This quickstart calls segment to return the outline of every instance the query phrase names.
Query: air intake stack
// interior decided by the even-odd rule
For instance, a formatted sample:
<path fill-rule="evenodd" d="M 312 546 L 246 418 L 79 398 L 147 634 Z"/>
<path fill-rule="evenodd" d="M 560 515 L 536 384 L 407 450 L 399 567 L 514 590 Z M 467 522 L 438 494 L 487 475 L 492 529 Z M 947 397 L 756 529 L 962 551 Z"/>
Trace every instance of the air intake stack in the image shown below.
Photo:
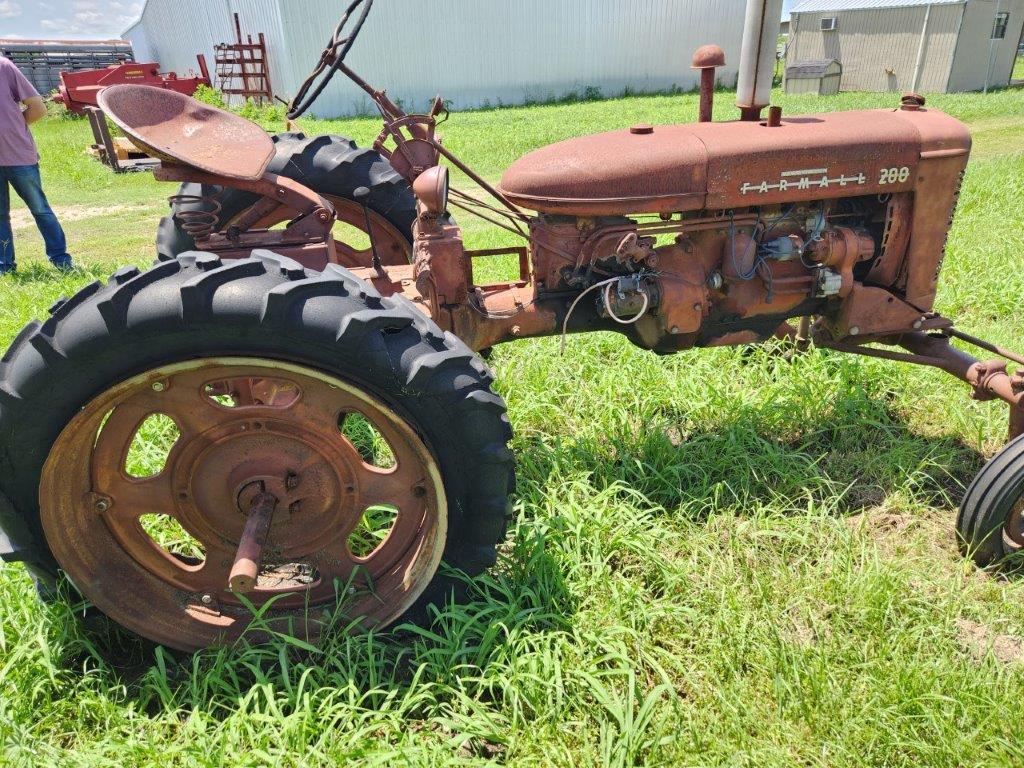
<path fill-rule="evenodd" d="M 770 103 L 778 36 L 781 23 L 783 0 L 748 0 L 747 5 L 737 85 L 737 103 L 743 120 L 758 120 L 764 107 Z"/>

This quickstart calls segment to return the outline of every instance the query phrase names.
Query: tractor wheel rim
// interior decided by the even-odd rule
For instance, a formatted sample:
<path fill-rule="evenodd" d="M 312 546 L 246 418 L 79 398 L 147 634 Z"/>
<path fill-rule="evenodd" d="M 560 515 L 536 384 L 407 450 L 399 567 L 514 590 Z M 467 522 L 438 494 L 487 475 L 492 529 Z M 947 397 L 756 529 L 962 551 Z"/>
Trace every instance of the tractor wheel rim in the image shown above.
<path fill-rule="evenodd" d="M 366 628 L 384 626 L 404 613 L 426 587 L 439 565 L 446 534 L 446 502 L 440 473 L 431 452 L 405 419 L 378 399 L 340 379 L 306 367 L 250 358 L 209 358 L 155 368 L 118 384 L 91 400 L 60 433 L 44 466 L 39 490 L 43 529 L 56 559 L 75 586 L 108 616 L 141 635 L 178 649 L 192 650 L 236 638 L 249 624 L 253 610 L 267 605 L 265 628 L 315 640 L 331 616 L 342 615 Z M 241 595 L 229 589 L 229 577 L 249 515 L 259 493 L 271 494 L 275 504 L 261 552 L 259 575 L 251 591 Z M 126 464 L 135 461 L 139 427 L 155 417 L 178 436 L 150 477 L 134 477 Z M 186 533 L 199 553 L 170 548 L 145 522 L 153 517 Z M 372 429 L 376 429 L 378 455 L 390 448 L 391 468 L 372 466 L 368 450 Z M 369 518 L 393 518 L 386 531 L 368 529 Z M 355 420 L 364 439 L 342 433 Z"/>
<path fill-rule="evenodd" d="M 1014 504 L 1010 512 L 1007 516 L 1003 529 L 1003 540 L 1009 547 L 1015 551 L 1024 548 L 1024 496 L 1020 496 Z"/>

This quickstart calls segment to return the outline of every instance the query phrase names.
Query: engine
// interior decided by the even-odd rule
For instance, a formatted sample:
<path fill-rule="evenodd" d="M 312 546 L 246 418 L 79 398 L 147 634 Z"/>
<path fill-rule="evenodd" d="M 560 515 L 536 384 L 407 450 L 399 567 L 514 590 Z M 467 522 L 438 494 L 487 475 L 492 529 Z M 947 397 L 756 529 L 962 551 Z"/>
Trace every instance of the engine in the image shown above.
<path fill-rule="evenodd" d="M 924 109 L 920 100 L 906 100 L 902 108 L 798 117 L 773 121 L 650 126 L 574 139 L 537 150 L 512 165 L 501 181 L 501 191 L 514 204 L 539 212 L 531 228 L 533 277 L 539 297 L 590 292 L 597 316 L 628 328 L 636 343 L 659 351 L 761 340 L 774 334 L 789 317 L 821 315 L 834 337 L 876 336 L 927 327 L 946 238 L 971 142 L 962 124 L 940 112 Z"/>

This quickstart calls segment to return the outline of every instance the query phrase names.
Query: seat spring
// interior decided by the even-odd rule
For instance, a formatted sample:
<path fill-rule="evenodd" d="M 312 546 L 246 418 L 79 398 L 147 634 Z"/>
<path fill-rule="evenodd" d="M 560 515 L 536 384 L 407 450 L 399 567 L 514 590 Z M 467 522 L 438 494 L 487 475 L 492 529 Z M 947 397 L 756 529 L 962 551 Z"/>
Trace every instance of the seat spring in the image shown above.
<path fill-rule="evenodd" d="M 205 196 L 185 194 L 180 194 L 169 197 L 169 202 L 173 208 L 178 208 L 172 216 L 185 233 L 197 240 L 204 239 L 214 232 L 219 221 L 222 208 L 222 203 L 213 196 Z M 196 205 L 201 206 L 188 209 L 181 209 L 185 205 Z"/>

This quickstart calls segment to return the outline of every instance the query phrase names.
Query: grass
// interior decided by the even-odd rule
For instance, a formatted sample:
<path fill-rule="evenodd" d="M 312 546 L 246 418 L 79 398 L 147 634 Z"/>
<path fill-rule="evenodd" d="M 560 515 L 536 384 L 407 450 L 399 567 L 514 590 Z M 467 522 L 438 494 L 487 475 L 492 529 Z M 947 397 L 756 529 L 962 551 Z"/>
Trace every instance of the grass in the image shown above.
<path fill-rule="evenodd" d="M 560 359 L 556 340 L 519 342 L 497 349 L 492 360 L 514 427 L 519 480 L 513 527 L 497 568 L 474 583 L 470 604 L 445 608 L 429 630 L 405 627 L 371 636 L 337 636 L 316 653 L 282 643 L 215 650 L 184 659 L 123 637 L 82 629 L 68 606 L 41 607 L 21 567 L 0 566 L 0 762 L 29 765 L 511 765 L 960 766 L 1021 765 L 1024 752 L 1014 714 L 1024 693 L 1024 584 L 975 570 L 955 549 L 952 525 L 960 493 L 1005 432 L 1005 408 L 971 401 L 964 386 L 936 372 L 816 351 L 789 362 L 762 351 L 717 349 L 657 358 L 611 334 L 572 338 Z M 1020 350 L 1019 298 L 1023 293 L 1024 91 L 929 97 L 974 127 L 978 150 L 967 176 L 937 304 L 966 330 Z M 115 177 L 80 155 L 89 129 L 83 122 L 50 120 L 38 129 L 49 193 L 64 215 L 82 214 L 66 226 L 82 273 L 64 278 L 46 268 L 34 229 L 17 229 L 22 272 L 0 283 L 0 342 L 60 297 L 124 264 L 150 262 L 155 223 L 169 189 L 145 175 Z M 697 101 L 685 94 L 455 114 L 444 130 L 448 145 L 492 179 L 521 152 L 571 135 L 636 123 L 691 120 Z M 825 99 L 779 97 L 787 113 L 893 104 L 890 94 L 845 94 Z M 376 121 L 309 122 L 309 130 L 348 133 L 364 143 L 377 132 Z M 469 245 L 504 243 L 501 233 L 470 223 Z M 137 456 L 140 475 L 159 450 L 159 425 Z M 721 93 L 717 116 L 731 113 L 729 94 Z"/>

